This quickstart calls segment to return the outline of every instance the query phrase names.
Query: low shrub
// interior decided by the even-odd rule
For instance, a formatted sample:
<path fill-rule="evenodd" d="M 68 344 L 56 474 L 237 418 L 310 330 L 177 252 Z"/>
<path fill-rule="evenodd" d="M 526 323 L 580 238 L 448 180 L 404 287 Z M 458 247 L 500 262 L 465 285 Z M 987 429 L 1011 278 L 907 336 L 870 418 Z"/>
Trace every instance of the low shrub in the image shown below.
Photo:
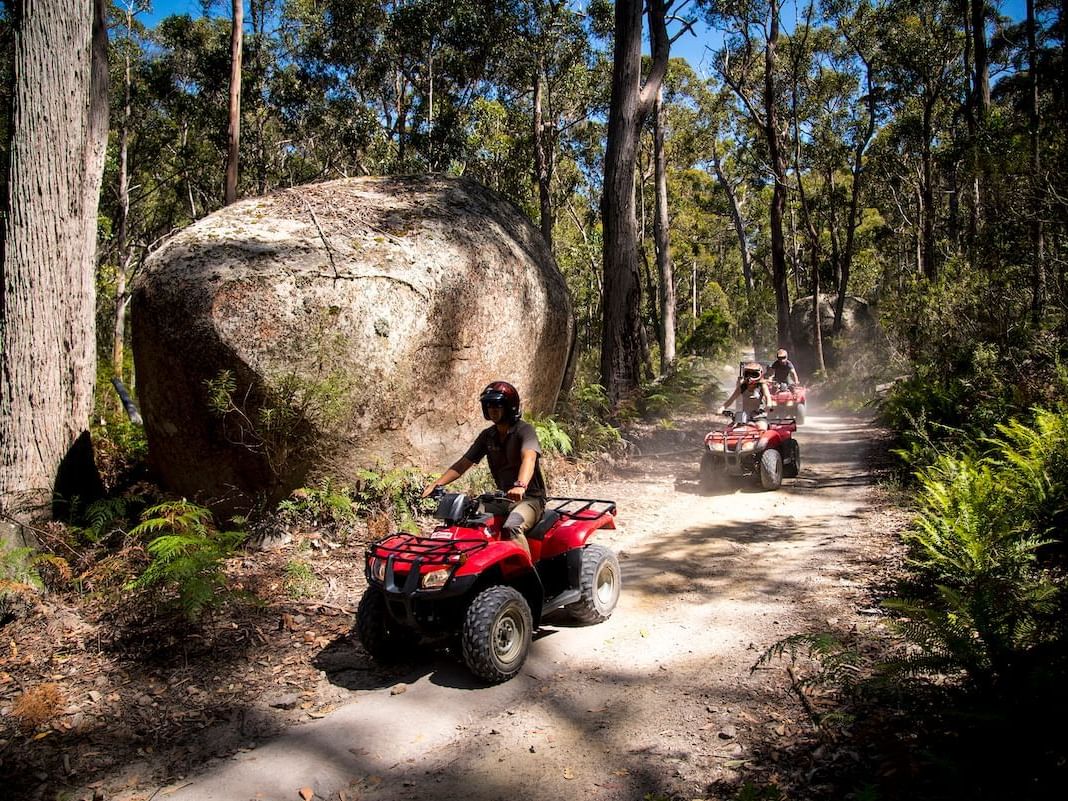
<path fill-rule="evenodd" d="M 183 500 L 161 503 L 148 509 L 142 514 L 142 522 L 129 533 L 135 538 L 150 538 L 146 550 L 151 560 L 144 572 L 126 585 L 128 589 L 148 591 L 163 608 L 174 608 L 191 621 L 199 619 L 205 612 L 218 606 L 228 597 L 223 566 L 225 559 L 231 556 L 245 535 L 238 531 L 219 531 L 213 525 L 210 510 Z"/>

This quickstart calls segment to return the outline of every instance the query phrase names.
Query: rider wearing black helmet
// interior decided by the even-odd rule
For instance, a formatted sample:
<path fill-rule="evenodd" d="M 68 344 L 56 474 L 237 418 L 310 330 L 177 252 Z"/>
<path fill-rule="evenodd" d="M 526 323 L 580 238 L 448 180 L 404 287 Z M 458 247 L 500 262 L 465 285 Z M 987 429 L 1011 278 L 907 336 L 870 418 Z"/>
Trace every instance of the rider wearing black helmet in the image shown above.
<path fill-rule="evenodd" d="M 541 449 L 534 426 L 521 419 L 521 403 L 519 393 L 512 384 L 496 380 L 485 387 L 479 397 L 483 417 L 493 424 L 482 430 L 466 453 L 423 490 L 423 497 L 427 496 L 437 487 L 449 484 L 485 457 L 492 476 L 499 489 L 507 494 L 500 504 L 484 510 L 493 513 L 508 513 L 503 528 L 505 534 L 530 553 L 525 535 L 537 522 L 544 512 L 546 491 L 540 464 Z"/>

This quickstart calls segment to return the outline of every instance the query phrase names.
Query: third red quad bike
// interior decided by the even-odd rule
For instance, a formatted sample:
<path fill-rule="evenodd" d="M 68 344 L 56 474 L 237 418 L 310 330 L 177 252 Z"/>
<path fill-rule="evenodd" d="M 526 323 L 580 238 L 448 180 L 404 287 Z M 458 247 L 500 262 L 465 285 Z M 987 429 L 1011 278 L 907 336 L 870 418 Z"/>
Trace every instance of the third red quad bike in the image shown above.
<path fill-rule="evenodd" d="M 806 416 L 806 391 L 804 386 L 796 384 L 769 382 L 769 390 L 772 400 L 775 404 L 775 417 L 792 417 L 797 424 L 804 424 Z"/>
<path fill-rule="evenodd" d="M 779 488 L 784 477 L 793 478 L 798 475 L 801 461 L 798 443 L 791 437 L 797 426 L 793 420 L 770 420 L 768 430 L 761 430 L 756 423 L 736 419 L 734 412 L 726 410 L 725 415 L 731 421 L 725 428 L 713 430 L 706 435 L 699 476 L 702 487 L 707 491 L 713 491 L 726 485 L 728 480 L 735 477 L 754 478 L 764 490 L 774 490 Z"/>
<path fill-rule="evenodd" d="M 613 501 L 571 498 L 548 498 L 543 518 L 527 535 L 531 556 L 513 541 L 500 537 L 505 515 L 482 513 L 483 504 L 502 500 L 500 493 L 475 497 L 438 491 L 433 497 L 438 501 L 435 516 L 443 522 L 426 535 L 394 534 L 372 543 L 366 550 L 365 572 L 369 584 L 357 608 L 357 632 L 362 645 L 375 659 L 388 660 L 423 638 L 455 642 L 458 638 L 465 663 L 474 674 L 488 682 L 503 682 L 518 674 L 526 658 L 534 630 L 548 613 L 563 608 L 581 623 L 600 623 L 610 616 L 620 595 L 621 579 L 617 556 L 606 547 L 588 541 L 599 528 L 614 529 L 616 507 Z"/>

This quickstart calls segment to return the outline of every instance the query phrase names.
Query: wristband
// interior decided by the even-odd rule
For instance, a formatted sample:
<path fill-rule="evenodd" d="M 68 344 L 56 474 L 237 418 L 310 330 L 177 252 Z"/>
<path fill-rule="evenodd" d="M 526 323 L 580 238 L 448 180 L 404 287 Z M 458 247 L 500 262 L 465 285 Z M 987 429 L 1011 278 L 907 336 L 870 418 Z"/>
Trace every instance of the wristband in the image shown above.
<path fill-rule="evenodd" d="M 527 488 L 527 483 L 522 481 L 518 480 L 514 482 L 513 487 L 526 488 Z"/>

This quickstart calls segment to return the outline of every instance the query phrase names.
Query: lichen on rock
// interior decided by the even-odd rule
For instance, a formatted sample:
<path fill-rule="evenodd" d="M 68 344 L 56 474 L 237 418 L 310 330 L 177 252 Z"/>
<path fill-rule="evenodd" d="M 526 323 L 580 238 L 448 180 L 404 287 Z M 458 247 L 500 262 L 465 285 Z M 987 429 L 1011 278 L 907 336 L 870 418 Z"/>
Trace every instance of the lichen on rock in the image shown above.
<path fill-rule="evenodd" d="M 436 177 L 346 179 L 297 188 L 233 204 L 182 231 L 151 258 L 137 284 L 132 305 L 135 362 L 152 466 L 170 489 L 231 508 L 247 507 L 254 499 L 277 499 L 304 482 L 310 471 L 345 476 L 360 466 L 404 464 L 435 470 L 454 460 L 484 423 L 477 404 L 478 391 L 492 379 L 509 380 L 519 388 L 527 408 L 544 413 L 553 407 L 562 377 L 573 325 L 566 287 L 543 238 L 515 206 L 471 181 Z"/>

